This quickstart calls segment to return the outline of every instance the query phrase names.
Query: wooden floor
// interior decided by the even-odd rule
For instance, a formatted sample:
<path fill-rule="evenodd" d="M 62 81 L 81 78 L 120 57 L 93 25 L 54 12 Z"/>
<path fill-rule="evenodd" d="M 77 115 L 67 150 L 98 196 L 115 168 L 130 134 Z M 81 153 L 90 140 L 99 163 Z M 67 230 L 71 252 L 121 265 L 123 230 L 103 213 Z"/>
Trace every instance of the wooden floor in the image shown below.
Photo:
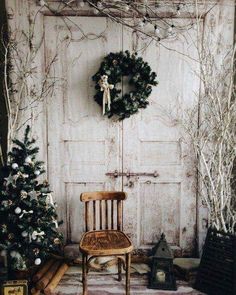
<path fill-rule="evenodd" d="M 113 274 L 89 273 L 88 285 L 89 295 L 125 295 L 125 282 L 123 278 L 122 282 L 117 282 L 117 276 Z M 147 278 L 147 274 L 143 274 L 131 273 L 131 295 L 150 295 L 154 294 L 158 295 L 175 294 L 184 294 L 199 295 L 204 293 L 195 290 L 191 287 L 185 282 L 181 281 L 177 281 L 178 289 L 177 291 L 165 291 L 148 289 L 147 286 L 148 281 Z M 82 295 L 81 271 L 79 268 L 73 267 L 65 274 L 59 285 L 55 290 L 54 295 Z"/>

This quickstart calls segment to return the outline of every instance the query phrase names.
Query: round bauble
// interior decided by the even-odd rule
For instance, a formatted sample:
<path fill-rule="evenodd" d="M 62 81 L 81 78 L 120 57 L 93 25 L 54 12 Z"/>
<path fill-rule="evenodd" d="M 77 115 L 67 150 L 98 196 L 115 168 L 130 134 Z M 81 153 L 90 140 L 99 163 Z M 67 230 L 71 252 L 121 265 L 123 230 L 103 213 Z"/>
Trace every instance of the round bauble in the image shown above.
<path fill-rule="evenodd" d="M 60 239 L 59 238 L 55 238 L 53 242 L 55 243 L 53 244 L 60 244 Z"/>
<path fill-rule="evenodd" d="M 40 265 L 41 263 L 41 259 L 40 258 L 36 258 L 34 262 L 36 266 L 37 265 Z"/>
<path fill-rule="evenodd" d="M 28 235 L 29 234 L 25 231 L 24 231 L 21 233 L 22 237 L 27 237 Z"/>
<path fill-rule="evenodd" d="M 85 2 L 84 1 L 80 1 L 79 4 L 80 7 L 84 7 L 85 6 Z"/>
<path fill-rule="evenodd" d="M 10 256 L 14 258 L 15 257 L 17 256 L 17 252 L 15 251 L 11 251 L 10 254 Z"/>
<path fill-rule="evenodd" d="M 37 176 L 41 175 L 40 174 L 40 171 L 38 170 L 37 170 L 33 173 Z"/>
<path fill-rule="evenodd" d="M 129 5 L 125 4 L 127 5 L 124 5 L 123 9 L 126 11 L 129 11 Z"/>
<path fill-rule="evenodd" d="M 18 207 L 15 209 L 15 213 L 18 214 L 20 214 L 22 210 L 20 209 L 22 208 Z"/>
<path fill-rule="evenodd" d="M 32 161 L 31 157 L 27 156 L 25 159 L 25 164 L 31 164 L 32 162 Z"/>
<path fill-rule="evenodd" d="M 93 12 L 94 14 L 98 14 L 99 12 L 99 10 L 95 8 L 94 7 Z"/>
<path fill-rule="evenodd" d="M 13 163 L 11 166 L 13 170 L 14 169 L 15 170 L 19 167 L 17 163 Z"/>

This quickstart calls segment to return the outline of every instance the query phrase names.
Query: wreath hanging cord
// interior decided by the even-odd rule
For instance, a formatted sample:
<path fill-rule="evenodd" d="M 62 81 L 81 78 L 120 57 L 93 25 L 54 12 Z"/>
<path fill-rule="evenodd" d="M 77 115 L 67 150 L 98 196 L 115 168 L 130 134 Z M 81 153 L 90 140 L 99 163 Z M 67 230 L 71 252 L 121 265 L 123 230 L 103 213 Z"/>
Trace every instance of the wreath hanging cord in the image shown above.
<path fill-rule="evenodd" d="M 152 91 L 152 86 L 156 86 L 158 83 L 156 80 L 156 73 L 152 71 L 150 66 L 141 57 L 137 57 L 135 53 L 131 55 L 129 51 L 121 52 L 115 53 L 111 53 L 106 56 L 102 62 L 98 71 L 92 78 L 95 82 L 95 88 L 97 92 L 94 96 L 96 102 L 103 107 L 103 114 L 109 117 L 116 116 L 121 120 L 129 117 L 133 114 L 137 113 L 139 108 L 145 108 L 149 103 L 148 98 Z M 124 76 L 128 76 L 129 78 L 128 84 L 135 90 L 132 90 L 128 93 L 121 95 L 121 90 L 116 88 L 117 84 L 121 83 Z"/>

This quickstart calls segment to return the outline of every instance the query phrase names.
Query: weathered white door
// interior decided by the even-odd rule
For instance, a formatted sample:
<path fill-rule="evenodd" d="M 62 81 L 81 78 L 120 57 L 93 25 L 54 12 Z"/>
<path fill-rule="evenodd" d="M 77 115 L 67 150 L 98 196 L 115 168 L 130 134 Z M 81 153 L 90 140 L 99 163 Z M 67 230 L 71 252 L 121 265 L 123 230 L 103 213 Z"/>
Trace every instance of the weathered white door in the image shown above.
<path fill-rule="evenodd" d="M 182 117 L 186 106 L 191 106 L 193 99 L 193 91 L 198 89 L 198 81 L 194 76 L 191 62 L 174 51 L 184 52 L 193 50 L 185 38 L 168 40 L 165 45 L 173 49 L 173 51 L 152 44 L 142 53 L 158 76 L 159 86 L 153 89 L 149 107 L 121 123 L 101 116 L 101 109 L 93 99 L 94 87 L 91 77 L 96 72 L 103 57 L 112 51 L 141 49 L 147 40 L 136 38 L 126 29 L 101 17 L 71 17 L 70 31 L 60 18 L 50 16 L 45 18 L 46 65 L 57 54 L 53 76 L 60 79 L 60 85 L 47 103 L 48 137 L 49 179 L 57 199 L 60 216 L 65 220 L 64 231 L 69 241 L 78 242 L 83 230 L 83 208 L 78 198 L 82 191 L 103 190 L 123 190 L 128 192 L 128 199 L 125 204 L 124 224 L 126 232 L 131 236 L 136 247 L 144 250 L 156 241 L 162 231 L 165 232 L 168 240 L 172 245 L 187 252 L 192 252 L 195 234 L 194 229 L 196 222 L 196 198 L 194 186 L 193 163 L 187 146 L 183 143 L 180 125 L 177 121 Z M 126 173 L 137 173 L 133 176 L 113 177 L 105 174 L 116 170 Z M 153 176 L 145 176 L 145 173 L 154 173 Z"/>
<path fill-rule="evenodd" d="M 165 233 L 168 241 L 177 250 L 183 250 L 182 254 L 190 254 L 193 250 L 195 245 L 196 225 L 196 178 L 190 142 L 185 135 L 183 125 L 185 114 L 196 102 L 199 89 L 199 80 L 196 74 L 199 65 L 192 60 L 197 58 L 197 52 L 193 42 L 196 41 L 196 30 L 192 29 L 186 32 L 185 36 L 173 37 L 161 43 L 165 46 L 158 46 L 154 43 L 150 44 L 142 53 L 143 58 L 148 61 L 152 68 L 157 74 L 159 85 L 154 88 L 149 100 L 150 104 L 146 109 L 142 110 L 136 115 L 129 119 L 124 121 L 123 130 L 123 170 L 131 176 L 124 179 L 124 189 L 128 192 L 129 198 L 126 209 L 128 218 L 125 223 L 126 229 L 139 249 L 145 249 L 159 240 L 161 231 Z M 130 41 L 132 37 L 130 31 L 125 28 L 124 39 L 125 49 L 136 50 L 142 49 L 148 44 L 148 40 L 140 36 L 135 39 L 134 46 Z"/>
<path fill-rule="evenodd" d="M 64 221 L 64 231 L 68 242 L 79 242 L 84 228 L 83 205 L 80 201 L 80 193 L 86 191 L 109 190 L 121 190 L 121 179 L 112 179 L 105 175 L 108 170 L 121 169 L 121 152 L 120 148 L 121 128 L 121 123 L 113 123 L 101 116 L 101 109 L 93 100 L 93 84 L 90 78 L 96 71 L 104 54 L 121 49 L 121 28 L 103 18 L 96 18 L 96 22 L 86 17 L 79 18 L 75 17 L 70 18 L 74 24 L 70 24 L 69 31 L 62 19 L 55 17 L 45 17 L 45 33 L 46 57 L 47 65 L 57 55 L 57 61 L 51 74 L 54 79 L 58 79 L 60 86 L 56 89 L 54 95 L 47 101 L 48 139 L 48 163 L 49 179 L 57 202 L 60 216 Z"/>

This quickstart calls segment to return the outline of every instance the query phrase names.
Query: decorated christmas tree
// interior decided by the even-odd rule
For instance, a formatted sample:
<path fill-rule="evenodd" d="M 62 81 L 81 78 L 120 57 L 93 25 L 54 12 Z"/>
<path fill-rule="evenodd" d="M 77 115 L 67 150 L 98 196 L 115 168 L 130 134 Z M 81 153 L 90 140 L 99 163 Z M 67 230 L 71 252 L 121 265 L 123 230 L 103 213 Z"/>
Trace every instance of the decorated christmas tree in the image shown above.
<path fill-rule="evenodd" d="M 14 270 L 23 270 L 42 263 L 51 252 L 56 252 L 60 251 L 62 240 L 62 235 L 58 233 L 57 227 L 58 227 L 56 210 L 52 198 L 51 192 L 47 180 L 41 182 L 37 180 L 40 175 L 44 173 L 43 162 L 37 161 L 36 156 L 39 150 L 35 145 L 35 139 L 29 139 L 29 133 L 30 129 L 27 125 L 23 141 L 14 140 L 14 146 L 8 156 L 8 164 L 3 168 L 0 183 L 0 245 L 1 255 L 8 257 L 8 267 Z"/>

